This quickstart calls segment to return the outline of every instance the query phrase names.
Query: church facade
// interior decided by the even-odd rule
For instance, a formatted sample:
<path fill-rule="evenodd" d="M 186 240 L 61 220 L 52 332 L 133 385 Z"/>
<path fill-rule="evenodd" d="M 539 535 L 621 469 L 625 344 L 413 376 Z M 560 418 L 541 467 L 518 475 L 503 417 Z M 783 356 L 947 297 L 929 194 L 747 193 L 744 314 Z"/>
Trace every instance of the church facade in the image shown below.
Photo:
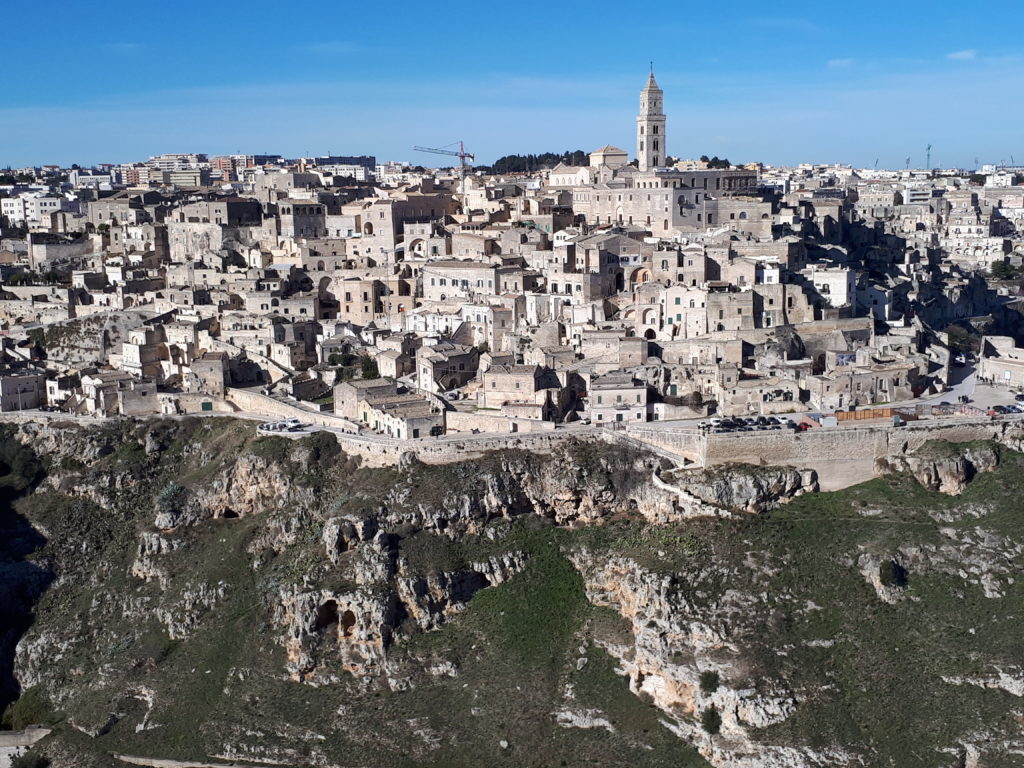
<path fill-rule="evenodd" d="M 640 96 L 640 111 L 636 118 L 637 164 L 624 164 L 621 159 L 626 153 L 608 146 L 591 155 L 593 184 L 572 186 L 573 209 L 585 224 L 597 226 L 630 226 L 648 228 L 654 236 L 667 237 L 675 230 L 693 231 L 726 226 L 760 236 L 771 234 L 772 206 L 757 195 L 757 175 L 755 171 L 740 169 L 681 170 L 667 165 L 667 118 L 664 112 L 664 94 L 651 72 Z"/>

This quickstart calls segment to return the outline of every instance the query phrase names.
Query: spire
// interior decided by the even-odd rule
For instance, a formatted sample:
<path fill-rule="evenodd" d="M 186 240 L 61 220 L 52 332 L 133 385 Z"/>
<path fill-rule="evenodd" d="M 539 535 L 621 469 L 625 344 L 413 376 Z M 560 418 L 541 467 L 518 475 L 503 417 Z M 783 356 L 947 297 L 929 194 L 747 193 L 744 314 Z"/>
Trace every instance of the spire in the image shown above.
<path fill-rule="evenodd" d="M 648 80 L 643 90 L 646 91 L 661 90 L 658 85 L 655 79 L 653 71 L 653 62 L 651 62 L 651 67 Z"/>

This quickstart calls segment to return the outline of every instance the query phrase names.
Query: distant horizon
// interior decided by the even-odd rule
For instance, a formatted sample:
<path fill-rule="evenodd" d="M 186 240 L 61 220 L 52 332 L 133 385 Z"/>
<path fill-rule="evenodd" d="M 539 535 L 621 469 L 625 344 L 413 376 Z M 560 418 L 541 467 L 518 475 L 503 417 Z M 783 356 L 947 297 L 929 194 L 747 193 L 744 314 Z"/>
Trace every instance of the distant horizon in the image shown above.
<path fill-rule="evenodd" d="M 458 165 L 417 162 L 415 158 L 384 158 L 372 152 L 350 153 L 341 154 L 333 152 L 314 153 L 307 155 L 292 155 L 271 151 L 252 151 L 212 152 L 200 150 L 169 150 L 160 152 L 150 152 L 141 157 L 114 162 L 106 161 L 87 163 L 76 161 L 65 164 L 47 162 L 16 165 L 0 163 L 0 172 L 16 172 L 21 168 L 38 168 L 56 166 L 66 170 L 76 165 L 83 169 L 90 169 L 105 166 L 119 167 L 124 164 L 145 163 L 151 158 L 172 154 L 193 154 L 204 155 L 209 158 L 234 155 L 276 155 L 286 161 L 311 160 L 321 157 L 336 156 L 347 156 L 351 157 L 370 156 L 375 158 L 378 166 L 392 163 L 437 170 L 456 169 Z M 905 167 L 866 166 L 842 161 L 798 161 L 790 163 L 771 163 L 759 160 L 742 161 L 722 156 L 734 166 L 739 166 L 759 163 L 763 166 L 771 168 L 795 167 L 801 165 L 824 166 L 848 166 L 856 170 L 868 170 L 882 172 L 966 171 L 975 172 L 987 165 L 998 167 L 1016 168 L 1024 166 L 1024 160 L 1017 164 L 980 161 L 976 167 L 953 166 L 938 166 L 933 163 L 930 168 L 911 164 L 909 168 Z M 506 152 L 487 162 L 467 163 L 467 173 L 482 167 L 491 167 L 503 157 L 551 154 L 571 154 L 579 150 L 588 154 L 594 150 L 577 149 Z M 698 161 L 706 152 L 697 156 L 681 157 L 676 162 Z"/>
<path fill-rule="evenodd" d="M 279 7 L 264 0 L 245 4 L 183 2 L 167 7 L 108 0 L 100 14 L 86 4 L 15 5 L 6 13 L 8 60 L 27 63 L 5 86 L 1 118 L 0 164 L 16 167 L 134 162 L 181 147 L 202 147 L 207 154 L 262 153 L 271 147 L 291 158 L 334 151 L 418 163 L 413 145 L 442 146 L 460 139 L 486 165 L 505 154 L 527 154 L 615 144 L 634 156 L 633 125 L 650 60 L 665 95 L 667 153 L 683 158 L 710 155 L 777 166 L 838 163 L 866 168 L 925 168 L 926 146 L 932 144 L 932 167 L 969 169 L 1024 158 L 1024 106 L 1015 98 L 1024 64 L 1024 43 L 1010 33 L 1024 22 L 1024 6 L 1008 7 L 980 28 L 974 8 L 958 6 L 936 13 L 931 2 L 861 3 L 854 17 L 844 9 L 795 9 L 789 17 L 766 14 L 762 4 L 745 0 L 720 8 L 686 8 L 656 0 L 634 15 L 607 1 L 576 8 L 525 1 L 513 11 L 456 2 L 441 12 L 402 2 L 384 27 L 375 11 L 312 0 L 302 8 L 309 34 L 270 25 Z M 181 19 L 192 17 L 204 23 L 183 28 Z M 224 30 L 215 40 L 201 33 L 211 29 Z"/>

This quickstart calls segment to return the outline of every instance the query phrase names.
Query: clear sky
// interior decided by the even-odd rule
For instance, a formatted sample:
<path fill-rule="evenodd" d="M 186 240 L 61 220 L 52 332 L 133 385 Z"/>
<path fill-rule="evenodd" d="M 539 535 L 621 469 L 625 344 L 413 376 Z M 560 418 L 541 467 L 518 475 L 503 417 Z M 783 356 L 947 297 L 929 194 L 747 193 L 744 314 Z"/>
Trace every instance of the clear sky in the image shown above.
<path fill-rule="evenodd" d="M 125 162 L 164 152 L 320 154 L 367 154 L 431 165 L 439 157 L 412 152 L 412 145 L 442 146 L 462 138 L 483 164 L 504 154 L 596 148 L 609 142 L 634 153 L 633 120 L 650 59 L 665 94 L 669 154 L 685 157 L 716 155 L 738 162 L 843 162 L 884 167 L 924 166 L 926 144 L 932 143 L 932 166 L 974 167 L 974 162 L 1024 161 L 1024 1 L 889 0 L 842 3 L 693 2 L 686 0 L 635 2 L 390 2 L 223 0 L 156 2 L 149 0 L 3 0 L 0 12 L 5 67 L 0 90 L 0 165 Z"/>

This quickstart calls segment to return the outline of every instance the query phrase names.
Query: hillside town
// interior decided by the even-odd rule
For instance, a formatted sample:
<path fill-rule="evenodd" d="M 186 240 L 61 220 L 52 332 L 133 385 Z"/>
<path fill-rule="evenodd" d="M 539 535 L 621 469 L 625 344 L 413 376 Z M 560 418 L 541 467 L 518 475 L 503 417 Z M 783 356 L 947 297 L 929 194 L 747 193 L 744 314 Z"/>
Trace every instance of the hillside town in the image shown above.
<path fill-rule="evenodd" d="M 930 401 L 949 408 L 989 408 L 954 387 L 968 371 L 1012 410 L 1014 393 L 1024 386 L 1024 349 L 1018 346 L 1024 247 L 1024 168 L 881 170 L 838 165 L 782 167 L 670 156 L 687 142 L 671 136 L 653 71 L 640 92 L 634 155 L 610 144 L 535 170 L 504 173 L 467 164 L 466 150 L 430 150 L 455 167 L 427 168 L 361 156 L 286 158 L 275 155 L 163 154 L 141 162 L 85 168 L 29 167 L 0 172 L 0 410 L 51 410 L 85 418 L 231 411 L 302 422 L 306 413 L 342 432 L 416 441 L 448 434 L 527 433 L 692 420 L 713 431 L 800 428 L 794 414 L 839 414 L 880 406 Z"/>

